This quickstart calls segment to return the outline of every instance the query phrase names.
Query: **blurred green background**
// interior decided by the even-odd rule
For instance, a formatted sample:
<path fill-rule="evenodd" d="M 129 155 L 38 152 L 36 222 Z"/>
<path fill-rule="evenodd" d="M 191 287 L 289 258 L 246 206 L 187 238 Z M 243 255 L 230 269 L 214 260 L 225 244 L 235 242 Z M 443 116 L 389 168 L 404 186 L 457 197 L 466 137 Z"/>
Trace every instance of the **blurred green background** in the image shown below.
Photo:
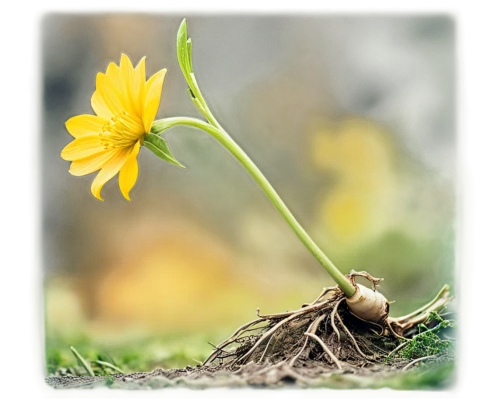
<path fill-rule="evenodd" d="M 298 240 L 245 170 L 209 136 L 193 129 L 177 128 L 164 134 L 174 154 L 187 167 L 184 171 L 164 163 L 144 148 L 139 155 L 139 178 L 128 202 L 122 198 L 115 178 L 103 188 L 103 204 L 89 193 L 93 175 L 75 178 L 68 173 L 69 163 L 60 158 L 61 149 L 72 140 L 63 123 L 72 116 L 92 112 L 90 105 L 96 74 L 125 52 L 135 65 L 145 54 L 147 77 L 164 67 L 168 68 L 158 118 L 173 116 L 199 116 L 189 99 L 184 79 L 177 65 L 175 41 L 180 20 L 187 16 L 189 33 L 193 41 L 193 63 L 198 82 L 214 115 L 261 169 L 304 227 L 345 274 L 354 268 L 385 279 L 380 289 L 391 302 L 391 315 L 401 315 L 430 300 L 446 282 L 453 287 L 456 213 L 455 28 L 453 19 L 445 15 L 258 15 L 48 14 L 41 23 L 43 89 L 41 159 L 46 344 L 50 365 L 70 357 L 69 345 L 80 344 L 112 353 L 114 346 L 126 346 L 140 358 L 150 351 L 151 364 L 129 364 L 132 368 L 173 367 L 206 357 L 212 348 L 207 343 L 221 340 L 254 316 L 257 306 L 266 314 L 298 308 L 334 283 Z"/>

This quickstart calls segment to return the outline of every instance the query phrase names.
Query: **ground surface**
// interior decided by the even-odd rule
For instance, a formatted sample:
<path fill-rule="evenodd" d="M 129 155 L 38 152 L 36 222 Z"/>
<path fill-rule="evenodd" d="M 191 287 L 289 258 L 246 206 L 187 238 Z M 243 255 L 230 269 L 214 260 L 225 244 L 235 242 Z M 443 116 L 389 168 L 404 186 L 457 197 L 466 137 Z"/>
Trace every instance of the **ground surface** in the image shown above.
<path fill-rule="evenodd" d="M 250 363 L 234 371 L 210 367 L 203 367 L 165 370 L 157 369 L 151 372 L 141 372 L 129 374 L 116 374 L 105 376 L 54 376 L 47 378 L 47 383 L 56 388 L 82 388 L 109 387 L 115 389 L 142 389 L 176 387 L 184 387 L 200 389 L 219 387 L 234 387 L 275 388 L 292 387 L 303 388 L 328 387 L 341 389 L 346 388 L 376 388 L 387 387 L 395 389 L 444 389 L 453 384 L 453 363 L 445 357 L 442 359 L 438 358 L 417 364 L 402 372 L 402 368 L 377 365 L 360 368 L 346 368 L 342 371 L 337 369 L 326 368 L 320 365 L 304 367 L 291 367 L 284 363 L 275 365 Z"/>

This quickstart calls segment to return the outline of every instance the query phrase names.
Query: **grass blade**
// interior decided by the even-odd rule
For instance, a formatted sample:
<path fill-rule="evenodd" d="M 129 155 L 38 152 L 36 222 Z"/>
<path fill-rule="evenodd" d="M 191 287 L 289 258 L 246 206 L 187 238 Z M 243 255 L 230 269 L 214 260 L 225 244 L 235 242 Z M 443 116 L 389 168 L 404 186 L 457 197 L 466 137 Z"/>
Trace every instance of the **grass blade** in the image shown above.
<path fill-rule="evenodd" d="M 108 367 L 117 371 L 123 374 L 125 374 L 123 370 L 122 370 L 118 367 L 108 362 L 103 361 L 99 360 L 94 361 L 100 365 L 102 365 Z"/>
<path fill-rule="evenodd" d="M 90 376 L 95 376 L 95 375 L 92 369 L 85 359 L 83 358 L 73 346 L 70 346 L 70 349 L 73 353 L 79 362 L 85 369 Z"/>

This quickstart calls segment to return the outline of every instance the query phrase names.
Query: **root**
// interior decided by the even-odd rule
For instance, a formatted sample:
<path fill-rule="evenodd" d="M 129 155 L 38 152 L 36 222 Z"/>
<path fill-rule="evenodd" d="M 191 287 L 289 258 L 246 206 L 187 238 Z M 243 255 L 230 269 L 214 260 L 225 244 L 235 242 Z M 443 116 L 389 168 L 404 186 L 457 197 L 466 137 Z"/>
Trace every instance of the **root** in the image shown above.
<path fill-rule="evenodd" d="M 323 288 L 323 290 L 319 296 L 311 303 L 305 303 L 301 306 L 304 307 L 305 307 L 316 304 L 317 303 L 328 293 L 336 290 L 336 287 L 325 287 L 327 288 Z"/>
<path fill-rule="evenodd" d="M 343 371 L 360 366 L 393 363 L 398 366 L 407 365 L 411 361 L 393 357 L 406 345 L 410 331 L 419 323 L 426 323 L 431 312 L 442 310 L 451 299 L 446 286 L 433 301 L 410 314 L 399 318 L 387 318 L 378 323 L 363 320 L 353 315 L 349 310 L 344 293 L 337 287 L 323 288 L 319 296 L 313 302 L 305 304 L 299 309 L 282 313 L 263 315 L 257 310 L 258 318 L 240 327 L 227 339 L 213 349 L 203 366 L 211 365 L 232 370 L 237 370 L 250 363 L 284 367 L 296 379 L 293 369 L 308 366 L 315 366 L 328 369 L 335 368 Z M 374 278 L 365 272 L 352 272 L 348 276 L 353 282 L 355 277 L 360 276 L 371 281 L 374 291 L 382 279 Z"/>
<path fill-rule="evenodd" d="M 306 332 L 305 335 L 314 339 L 320 344 L 323 349 L 328 355 L 335 364 L 337 365 L 338 369 L 342 369 L 342 368 L 339 361 L 334 355 L 328 348 L 324 342 L 317 336 L 315 334 L 309 333 Z"/>
<path fill-rule="evenodd" d="M 353 270 L 352 269 L 349 275 L 348 274 L 349 279 L 353 285 L 356 285 L 355 278 L 356 277 L 358 276 L 363 277 L 372 283 L 372 288 L 375 292 L 379 286 L 378 283 L 379 283 L 384 280 L 382 279 L 384 278 L 376 278 L 364 271 L 359 271 L 357 272 Z"/>
<path fill-rule="evenodd" d="M 215 348 L 211 355 L 205 361 L 202 365 L 206 365 L 212 362 L 216 357 L 220 357 L 220 353 L 226 352 L 223 349 L 227 346 L 237 341 L 239 336 L 244 332 L 248 332 L 248 328 L 261 322 L 260 318 L 259 320 L 255 320 L 243 325 L 235 331 L 232 336 L 217 346 Z"/>
<path fill-rule="evenodd" d="M 336 316 L 338 317 L 339 321 L 340 324 L 346 334 L 348 335 L 352 342 L 355 348 L 360 355 L 368 360 L 372 359 L 370 358 L 361 351 L 355 339 L 349 330 L 348 330 L 340 317 L 337 312 Z M 340 303 L 343 299 L 338 302 Z"/>
<path fill-rule="evenodd" d="M 299 313 L 301 314 L 319 309 L 329 302 L 328 300 L 327 300 L 320 303 L 313 303 L 309 305 L 303 306 L 301 309 L 293 311 L 283 313 L 266 315 L 261 315 L 259 314 L 260 310 L 257 310 L 257 315 L 262 319 L 279 319 L 281 318 L 290 316 Z"/>
<path fill-rule="evenodd" d="M 265 355 L 272 340 L 272 336 L 271 336 L 267 343 L 267 344 L 259 360 L 259 362 L 260 364 L 263 360 Z"/>
<path fill-rule="evenodd" d="M 428 320 L 431 313 L 434 312 L 439 312 L 443 310 L 449 302 L 453 300 L 449 292 L 449 286 L 446 284 L 432 301 L 408 315 L 396 318 L 388 318 L 387 321 L 389 329 L 391 329 L 394 334 L 399 336 L 403 336 L 414 327 L 421 323 L 423 323 Z"/>
<path fill-rule="evenodd" d="M 307 336 L 304 341 L 304 343 L 301 349 L 293 358 L 290 362 L 290 365 L 292 368 L 295 362 L 302 354 L 307 345 L 309 337 L 310 336 Z"/>
<path fill-rule="evenodd" d="M 403 336 L 399 335 L 394 329 L 390 320 L 388 320 L 387 323 L 387 327 L 390 332 L 396 337 L 397 337 L 402 340 L 406 340 L 408 339 Z"/>
<path fill-rule="evenodd" d="M 416 359 L 409 363 L 404 367 L 401 369 L 404 371 L 408 369 L 410 367 L 421 361 L 428 359 L 436 358 L 436 356 L 434 355 L 429 355 L 431 356 L 426 356 Z"/>
<path fill-rule="evenodd" d="M 335 324 L 335 317 L 338 316 L 337 309 L 338 311 L 338 305 L 339 305 L 341 301 L 338 301 L 335 305 L 332 312 L 330 316 L 330 320 L 332 328 L 333 329 L 337 336 L 337 339 L 340 343 L 340 333 L 338 329 Z"/>
<path fill-rule="evenodd" d="M 389 353 L 387 357 L 389 358 L 390 357 L 395 354 L 399 351 L 403 349 L 407 344 L 408 346 L 409 340 L 404 339 L 406 340 L 404 341 Z"/>
<path fill-rule="evenodd" d="M 259 338 L 252 348 L 242 356 L 234 361 L 233 363 L 236 364 L 239 362 L 243 362 L 247 360 L 258 347 L 258 346 L 268 338 L 272 339 L 272 333 L 277 330 L 280 326 L 293 319 L 299 316 L 297 315 L 292 315 L 287 318 L 281 321 L 277 324 L 271 329 Z"/>
<path fill-rule="evenodd" d="M 369 325 L 371 325 L 377 327 L 380 331 L 381 332 L 376 332 L 372 329 L 370 330 L 380 336 L 384 334 L 384 326 L 378 323 L 371 321 L 365 320 L 354 314 L 351 314 L 355 317 L 361 321 Z"/>
<path fill-rule="evenodd" d="M 326 315 L 322 315 L 314 320 L 309 326 L 307 330 L 304 334 L 306 337 L 304 341 L 304 344 L 299 352 L 295 355 L 290 363 L 290 366 L 294 366 L 293 365 L 298 358 L 303 352 L 306 347 L 308 340 L 311 335 L 315 335 L 316 332 L 320 322 L 326 317 Z M 332 357 L 331 357 L 333 361 L 336 358 Z"/>

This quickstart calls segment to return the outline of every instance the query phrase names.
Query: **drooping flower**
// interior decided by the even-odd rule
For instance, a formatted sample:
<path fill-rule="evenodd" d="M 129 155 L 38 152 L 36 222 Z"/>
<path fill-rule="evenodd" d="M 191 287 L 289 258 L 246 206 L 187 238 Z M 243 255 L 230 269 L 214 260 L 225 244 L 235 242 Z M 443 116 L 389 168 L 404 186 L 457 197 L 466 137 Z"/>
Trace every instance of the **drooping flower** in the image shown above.
<path fill-rule="evenodd" d="M 158 111 L 166 69 L 160 70 L 146 81 L 145 70 L 145 58 L 142 58 L 134 69 L 127 55 L 122 54 L 120 64 L 110 63 L 105 73 L 98 73 L 96 79 L 96 89 L 91 98 L 91 105 L 96 115 L 80 115 L 70 118 L 66 123 L 67 130 L 75 139 L 62 150 L 61 156 L 64 160 L 72 161 L 69 172 L 76 176 L 87 175 L 100 169 L 91 186 L 91 192 L 99 200 L 103 200 L 100 193 L 104 184 L 119 172 L 119 187 L 124 197 L 130 201 L 129 193 L 137 180 L 138 172 L 137 156 L 145 135 L 149 132 Z"/>

